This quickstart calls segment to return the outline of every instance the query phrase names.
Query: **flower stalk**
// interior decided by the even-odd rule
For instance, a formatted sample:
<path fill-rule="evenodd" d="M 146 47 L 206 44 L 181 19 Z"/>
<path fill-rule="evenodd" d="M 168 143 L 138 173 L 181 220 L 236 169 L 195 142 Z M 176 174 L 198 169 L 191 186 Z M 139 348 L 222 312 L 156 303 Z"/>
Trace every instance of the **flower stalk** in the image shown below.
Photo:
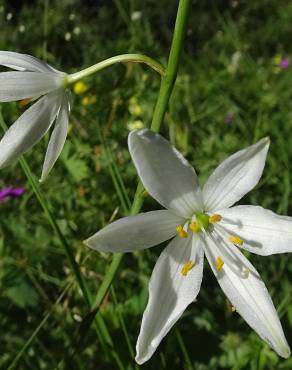
<path fill-rule="evenodd" d="M 165 74 L 165 69 L 160 63 L 153 59 L 145 55 L 141 54 L 121 54 L 123 55 L 118 55 L 107 59 L 100 62 L 85 69 L 69 75 L 66 78 L 66 84 L 71 84 L 102 70 L 111 66 L 118 63 L 140 63 L 148 65 L 152 69 L 157 72 L 163 77 Z"/>

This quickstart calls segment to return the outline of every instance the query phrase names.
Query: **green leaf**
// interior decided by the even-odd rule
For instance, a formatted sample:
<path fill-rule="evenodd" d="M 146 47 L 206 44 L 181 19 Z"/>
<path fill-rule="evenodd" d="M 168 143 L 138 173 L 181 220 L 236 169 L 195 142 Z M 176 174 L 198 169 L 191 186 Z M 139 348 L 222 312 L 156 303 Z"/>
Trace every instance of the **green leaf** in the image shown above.
<path fill-rule="evenodd" d="M 15 304 L 22 308 L 29 307 L 34 307 L 38 305 L 39 299 L 38 293 L 36 291 L 33 287 L 24 282 L 7 289 L 5 293 Z"/>

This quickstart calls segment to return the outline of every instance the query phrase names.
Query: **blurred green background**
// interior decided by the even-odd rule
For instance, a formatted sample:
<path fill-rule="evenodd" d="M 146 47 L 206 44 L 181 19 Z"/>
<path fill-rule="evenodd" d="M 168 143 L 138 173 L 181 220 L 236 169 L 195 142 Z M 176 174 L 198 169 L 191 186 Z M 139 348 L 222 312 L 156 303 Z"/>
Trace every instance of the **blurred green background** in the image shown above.
<path fill-rule="evenodd" d="M 292 106 L 292 57 L 292 1 L 274 0 L 234 1 L 193 1 L 184 51 L 177 81 L 162 131 L 195 167 L 203 183 L 214 168 L 227 156 L 267 135 L 271 137 L 271 146 L 264 174 L 257 188 L 240 202 L 261 205 L 281 214 L 291 214 Z M 111 352 L 100 344 L 93 328 L 84 330 L 80 323 L 89 313 L 68 264 L 65 255 L 19 165 L 15 164 L 1 171 L 0 188 L 23 185 L 27 192 L 20 198 L 0 203 L 0 368 L 7 369 L 18 354 L 22 354 L 15 369 L 118 369 Z M 133 199 L 136 186 L 136 173 L 129 156 L 126 141 L 129 130 L 150 124 L 159 88 L 159 76 L 147 67 L 129 64 L 115 66 L 85 80 L 87 91 L 77 95 L 72 89 L 72 107 L 69 136 L 62 154 L 47 180 L 41 187 L 60 227 L 73 249 L 92 292 L 96 294 L 112 258 L 111 254 L 91 253 L 81 241 L 112 220 L 125 215 L 128 203 Z M 46 60 L 58 69 L 71 73 L 114 55 L 122 53 L 140 52 L 156 58 L 164 65 L 167 59 L 178 2 L 173 0 L 70 0 L 0 1 L 0 49 L 27 53 Z M 183 317 L 161 344 L 154 357 L 141 368 L 146 369 L 190 369 L 190 362 L 194 370 L 221 369 L 292 369 L 292 358 L 284 361 L 268 348 L 237 314 L 233 313 L 210 270 L 206 264 L 202 287 L 196 303 L 189 306 Z M 126 255 L 111 291 L 103 303 L 101 312 L 113 337 L 115 347 L 125 370 L 135 369 L 134 360 L 124 335 L 123 322 L 131 345 L 135 347 L 143 311 L 147 301 L 147 283 L 161 247 Z M 264 279 L 280 316 L 288 341 L 292 346 L 292 260 L 290 255 L 263 257 L 248 255 Z M 36 176 L 40 176 L 47 141 L 47 137 L 25 155 Z M 0 104 L 5 122 L 9 125 L 26 109 L 18 103 Z M 116 186 L 111 175 L 113 169 L 120 174 L 125 186 L 125 191 Z M 146 195 L 143 210 L 159 208 L 156 202 Z M 23 352 L 27 341 L 49 311 L 38 333 Z M 76 348 L 73 360 L 69 354 Z"/>

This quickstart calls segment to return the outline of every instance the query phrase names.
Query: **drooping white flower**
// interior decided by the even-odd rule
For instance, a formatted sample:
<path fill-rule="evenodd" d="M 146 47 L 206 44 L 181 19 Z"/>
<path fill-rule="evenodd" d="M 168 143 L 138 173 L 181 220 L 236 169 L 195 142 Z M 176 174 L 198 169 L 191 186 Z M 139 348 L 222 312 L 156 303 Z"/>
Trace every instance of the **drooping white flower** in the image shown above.
<path fill-rule="evenodd" d="M 140 333 L 137 343 L 136 361 L 141 365 L 151 357 L 162 339 L 182 314 L 187 306 L 197 297 L 201 284 L 203 272 L 203 260 L 205 255 L 222 289 L 236 310 L 259 335 L 266 342 L 282 357 L 286 358 L 291 354 L 276 311 L 264 283 L 256 270 L 240 251 L 237 246 L 260 255 L 268 255 L 292 251 L 292 218 L 280 216 L 259 206 L 241 206 L 229 207 L 239 200 L 257 184 L 262 174 L 269 145 L 269 139 L 265 138 L 253 145 L 230 156 L 211 175 L 201 191 L 195 171 L 178 151 L 163 138 L 147 129 L 130 132 L 129 139 L 129 150 L 139 175 L 146 189 L 166 210 L 154 211 L 123 218 L 110 224 L 88 239 L 85 243 L 90 247 L 99 251 L 126 252 L 148 248 L 172 238 L 172 240 L 161 254 L 154 268 L 149 285 L 149 301 L 143 316 Z"/>
<path fill-rule="evenodd" d="M 65 142 L 67 134 L 70 107 L 68 95 L 65 86 L 66 74 L 55 69 L 49 65 L 32 56 L 13 52 L 4 51 L 0 51 L 0 65 L 16 70 L 14 71 L 0 72 L 0 102 L 4 102 L 15 101 L 25 99 L 38 100 L 19 117 L 15 122 L 7 131 L 0 142 L 0 168 L 7 166 L 14 160 L 29 149 L 40 140 L 55 122 L 55 125 L 50 138 L 44 162 L 41 179 L 44 180 L 53 166 L 61 152 Z"/>

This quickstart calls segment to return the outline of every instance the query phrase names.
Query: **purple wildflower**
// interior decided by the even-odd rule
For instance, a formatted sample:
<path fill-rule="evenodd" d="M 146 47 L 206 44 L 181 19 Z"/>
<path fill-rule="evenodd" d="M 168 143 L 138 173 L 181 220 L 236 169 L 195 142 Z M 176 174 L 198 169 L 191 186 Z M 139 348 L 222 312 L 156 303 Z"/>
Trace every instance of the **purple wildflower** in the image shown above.
<path fill-rule="evenodd" d="M 233 112 L 229 112 L 225 115 L 224 120 L 224 122 L 227 124 L 231 124 L 233 121 L 235 117 L 235 113 Z"/>
<path fill-rule="evenodd" d="M 279 67 L 283 69 L 287 69 L 289 67 L 290 63 L 290 59 L 288 58 L 284 58 L 280 61 L 279 66 Z"/>
<path fill-rule="evenodd" d="M 0 203 L 6 200 L 7 198 L 12 197 L 19 197 L 25 192 L 25 188 L 21 187 L 8 187 L 0 190 Z"/>

